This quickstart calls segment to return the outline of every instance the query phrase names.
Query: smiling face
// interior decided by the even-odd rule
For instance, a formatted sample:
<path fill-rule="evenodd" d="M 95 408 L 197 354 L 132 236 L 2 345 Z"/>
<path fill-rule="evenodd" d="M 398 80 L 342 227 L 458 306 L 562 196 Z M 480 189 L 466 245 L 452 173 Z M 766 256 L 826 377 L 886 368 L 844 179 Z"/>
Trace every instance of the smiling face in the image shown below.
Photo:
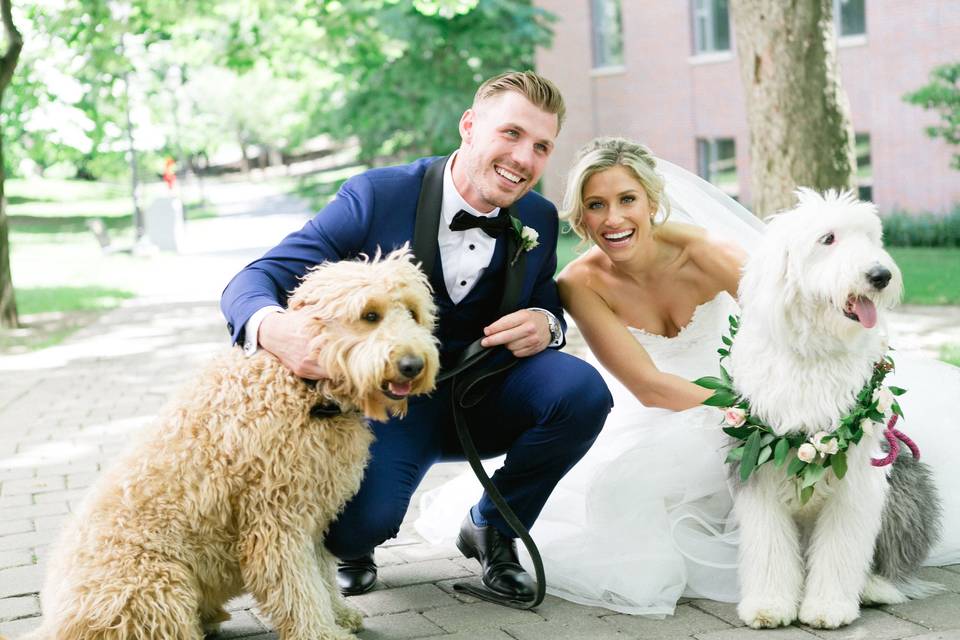
<path fill-rule="evenodd" d="M 479 212 L 488 212 L 497 207 L 508 207 L 532 189 L 541 176 L 553 148 L 558 131 L 558 118 L 556 114 L 544 112 L 516 91 L 506 91 L 481 101 L 476 107 L 465 112 L 460 120 L 461 146 L 452 169 L 454 182 L 464 199 Z"/>
<path fill-rule="evenodd" d="M 651 209 L 647 193 L 630 168 L 620 165 L 616 165 L 592 175 L 585 181 L 582 194 L 582 222 L 590 238 L 613 260 L 624 260 L 634 256 L 638 247 L 643 247 L 652 234 Z"/>

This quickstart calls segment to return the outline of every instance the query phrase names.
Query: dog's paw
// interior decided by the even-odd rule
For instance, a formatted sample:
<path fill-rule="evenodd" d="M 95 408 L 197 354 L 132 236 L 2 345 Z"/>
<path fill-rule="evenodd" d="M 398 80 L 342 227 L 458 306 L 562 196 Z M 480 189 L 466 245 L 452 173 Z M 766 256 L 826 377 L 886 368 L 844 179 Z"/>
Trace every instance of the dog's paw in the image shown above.
<path fill-rule="evenodd" d="M 339 626 L 352 632 L 357 632 L 363 629 L 363 614 L 358 610 L 346 605 L 341 605 L 336 608 L 335 613 L 335 621 Z"/>
<path fill-rule="evenodd" d="M 738 615 L 744 623 L 755 629 L 768 628 L 774 628 L 791 624 L 797 618 L 797 602 L 784 598 L 749 598 L 740 602 L 737 608 Z"/>
<path fill-rule="evenodd" d="M 800 608 L 799 618 L 801 622 L 815 628 L 832 629 L 849 624 L 859 617 L 859 601 L 840 598 L 806 597 Z"/>
<path fill-rule="evenodd" d="M 870 574 L 867 580 L 861 595 L 861 602 L 865 605 L 874 605 L 897 604 L 905 602 L 909 599 L 897 587 L 884 577 L 874 574 Z"/>

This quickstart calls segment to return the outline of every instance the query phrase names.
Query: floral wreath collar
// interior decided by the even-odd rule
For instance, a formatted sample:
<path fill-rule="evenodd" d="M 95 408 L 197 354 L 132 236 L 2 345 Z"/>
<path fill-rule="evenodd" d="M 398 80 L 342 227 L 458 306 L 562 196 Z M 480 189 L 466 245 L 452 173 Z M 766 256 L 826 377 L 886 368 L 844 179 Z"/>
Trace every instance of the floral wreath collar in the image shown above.
<path fill-rule="evenodd" d="M 703 404 L 724 409 L 723 431 L 735 440 L 726 458 L 726 463 L 739 464 L 739 477 L 743 483 L 763 465 L 771 462 L 778 467 L 783 467 L 792 451 L 796 455 L 786 466 L 786 476 L 795 480 L 800 503 L 805 504 L 814 493 L 816 485 L 824 479 L 829 468 L 840 480 L 847 473 L 847 452 L 850 446 L 859 443 L 865 434 L 872 435 L 887 421 L 884 433 L 889 446 L 888 456 L 872 460 L 873 466 L 883 466 L 892 463 L 899 453 L 899 439 L 906 443 L 917 460 L 920 455 L 918 448 L 906 435 L 895 429 L 897 418 L 904 416 L 896 398 L 906 392 L 903 388 L 881 385 L 887 374 L 894 369 L 894 361 L 888 354 L 875 364 L 872 375 L 858 394 L 855 406 L 841 419 L 834 431 L 820 431 L 809 438 L 803 433 L 790 433 L 780 436 L 753 414 L 748 400 L 738 395 L 728 371 L 720 364 L 721 377 L 703 377 L 693 382 L 714 392 Z M 730 315 L 730 335 L 722 337 L 723 346 L 718 351 L 721 362 L 728 356 L 739 326 L 739 317 Z"/>

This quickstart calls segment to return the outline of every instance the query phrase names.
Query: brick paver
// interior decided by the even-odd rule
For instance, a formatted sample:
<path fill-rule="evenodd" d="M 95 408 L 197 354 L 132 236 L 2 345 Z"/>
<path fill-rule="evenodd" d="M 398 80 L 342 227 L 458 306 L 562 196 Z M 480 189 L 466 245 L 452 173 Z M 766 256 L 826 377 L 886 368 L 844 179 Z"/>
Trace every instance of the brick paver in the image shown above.
<path fill-rule="evenodd" d="M 38 353 L 0 358 L 0 634 L 13 638 L 39 624 L 38 596 L 46 553 L 63 522 L 96 477 L 138 430 L 148 424 L 177 388 L 187 383 L 203 361 L 226 344 L 227 337 L 215 301 L 223 281 L 211 282 L 205 300 L 138 299 L 112 311 L 59 346 Z M 960 640 L 960 567 L 928 570 L 925 577 L 942 582 L 948 591 L 934 597 L 897 606 L 866 610 L 860 620 L 845 629 L 828 633 L 796 626 L 771 632 L 743 629 L 733 605 L 703 600 L 684 600 L 674 616 L 660 620 L 624 615 L 601 609 L 584 607 L 550 596 L 536 612 L 518 611 L 486 603 L 453 591 L 452 584 L 464 578 L 477 579 L 477 563 L 461 558 L 453 546 L 431 547 L 409 526 L 417 511 L 413 509 L 402 527 L 400 538 L 377 550 L 382 579 L 376 590 L 352 600 L 367 615 L 363 639 L 443 638 L 449 640 L 539 640 L 573 638 L 695 638 L 701 640 L 807 640 L 837 638 Z M 229 603 L 234 618 L 223 626 L 220 638 L 276 638 L 248 596 Z M 435 466 L 423 484 L 430 488 L 465 469 L 464 464 Z M 231 256 L 240 265 L 245 256 Z M 244 233 L 231 226 L 230 234 Z M 211 257 L 201 255 L 207 266 Z"/>

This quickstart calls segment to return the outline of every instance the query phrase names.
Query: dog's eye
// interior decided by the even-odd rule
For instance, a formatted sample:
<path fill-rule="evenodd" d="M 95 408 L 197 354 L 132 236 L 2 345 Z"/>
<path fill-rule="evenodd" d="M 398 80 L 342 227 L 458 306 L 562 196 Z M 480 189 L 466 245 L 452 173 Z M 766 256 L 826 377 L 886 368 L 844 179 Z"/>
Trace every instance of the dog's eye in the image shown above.
<path fill-rule="evenodd" d="M 370 323 L 374 323 L 378 322 L 381 318 L 380 314 L 374 311 L 368 311 L 363 314 L 362 319 Z"/>
<path fill-rule="evenodd" d="M 818 242 L 824 245 L 830 245 L 834 244 L 835 240 L 835 234 L 832 232 L 830 232 L 821 237 Z"/>

